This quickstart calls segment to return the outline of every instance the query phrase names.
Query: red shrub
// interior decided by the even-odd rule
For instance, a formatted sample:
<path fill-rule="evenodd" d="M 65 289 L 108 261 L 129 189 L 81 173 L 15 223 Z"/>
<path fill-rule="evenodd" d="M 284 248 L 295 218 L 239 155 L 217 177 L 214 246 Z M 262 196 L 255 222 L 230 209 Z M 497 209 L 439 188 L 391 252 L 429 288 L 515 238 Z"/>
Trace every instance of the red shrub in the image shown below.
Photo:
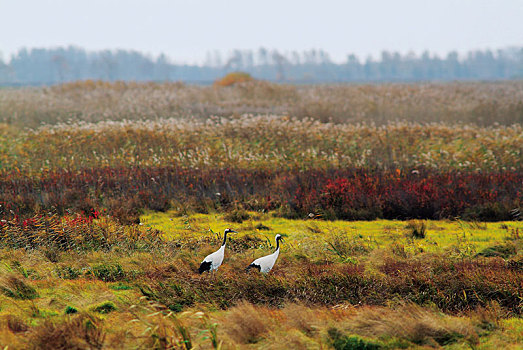
<path fill-rule="evenodd" d="M 512 220 L 511 210 L 517 213 L 521 206 L 523 174 L 516 172 L 491 173 L 457 172 L 439 173 L 423 169 L 410 172 L 347 169 L 343 170 L 311 170 L 306 172 L 230 169 L 203 170 L 168 167 L 157 168 L 123 167 L 119 168 L 95 168 L 74 172 L 66 171 L 46 172 L 34 177 L 14 172 L 3 173 L 0 179 L 0 218 L 11 219 L 15 214 L 28 217 L 42 210 L 52 210 L 58 213 L 77 212 L 89 217 L 97 217 L 93 208 L 107 208 L 110 215 L 116 214 L 134 221 L 142 208 L 163 211 L 168 209 L 172 203 L 189 203 L 198 211 L 210 206 L 219 210 L 230 210 L 240 206 L 252 210 L 272 210 L 280 208 L 281 215 L 292 217 L 306 217 L 310 212 L 326 219 L 373 219 L 377 218 L 406 219 L 416 218 L 431 219 L 462 217 L 468 219 L 493 220 Z"/>

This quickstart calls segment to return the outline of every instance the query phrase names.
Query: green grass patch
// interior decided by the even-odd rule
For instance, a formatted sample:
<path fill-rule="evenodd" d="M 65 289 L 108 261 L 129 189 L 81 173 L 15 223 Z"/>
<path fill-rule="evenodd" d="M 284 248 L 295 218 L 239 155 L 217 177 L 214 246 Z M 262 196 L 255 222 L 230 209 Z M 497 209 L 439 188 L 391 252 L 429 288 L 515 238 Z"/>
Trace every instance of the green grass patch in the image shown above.
<path fill-rule="evenodd" d="M 335 328 L 329 328 L 328 333 L 332 347 L 336 350 L 378 350 L 384 348 L 381 344 L 371 341 L 363 339 L 361 337 L 353 335 L 348 335 L 344 334 Z"/>
<path fill-rule="evenodd" d="M 498 245 L 497 245 L 483 249 L 482 251 L 477 254 L 477 256 L 490 257 L 500 257 L 505 259 L 509 258 L 517 253 L 517 249 L 515 244 L 506 243 L 508 244 Z"/>
<path fill-rule="evenodd" d="M 107 282 L 113 282 L 125 279 L 126 278 L 126 274 L 123 270 L 122 266 L 118 263 L 109 264 L 104 263 L 93 266 L 90 272 L 94 277 L 102 281 Z"/>
<path fill-rule="evenodd" d="M 103 314 L 107 314 L 117 310 L 117 308 L 115 304 L 111 301 L 106 301 L 96 305 L 95 305 L 89 308 L 91 311 Z"/>
<path fill-rule="evenodd" d="M 118 291 L 126 290 L 130 290 L 134 288 L 130 286 L 122 283 L 117 283 L 109 286 L 110 289 Z"/>
<path fill-rule="evenodd" d="M 73 314 L 78 313 L 78 311 L 75 307 L 67 306 L 64 312 L 66 314 Z"/>
<path fill-rule="evenodd" d="M 287 236 L 287 243 L 297 244 L 302 243 L 310 239 L 314 239 L 317 246 L 322 246 L 331 239 L 332 234 L 345 236 L 353 240 L 359 240 L 368 247 L 372 249 L 385 247 L 400 242 L 413 252 L 441 252 L 446 250 L 467 247 L 472 253 L 481 251 L 497 244 L 503 245 L 514 230 L 523 230 L 523 221 L 487 222 L 477 225 L 468 222 L 443 220 L 441 221 L 427 220 L 415 227 L 416 235 L 411 227 L 406 227 L 405 221 L 387 220 L 361 221 L 350 221 L 292 220 L 273 216 L 269 213 L 263 213 L 250 212 L 251 219 L 239 223 L 231 221 L 225 216 L 216 213 L 187 215 L 180 217 L 173 211 L 162 212 L 147 212 L 140 217 L 140 222 L 144 225 L 157 229 L 165 233 L 166 238 L 172 240 L 191 237 L 216 237 L 212 232 L 222 233 L 225 228 L 231 227 L 239 232 L 238 236 L 253 235 L 266 236 L 272 240 L 275 234 L 279 233 Z M 424 234 L 425 239 L 412 239 Z"/>

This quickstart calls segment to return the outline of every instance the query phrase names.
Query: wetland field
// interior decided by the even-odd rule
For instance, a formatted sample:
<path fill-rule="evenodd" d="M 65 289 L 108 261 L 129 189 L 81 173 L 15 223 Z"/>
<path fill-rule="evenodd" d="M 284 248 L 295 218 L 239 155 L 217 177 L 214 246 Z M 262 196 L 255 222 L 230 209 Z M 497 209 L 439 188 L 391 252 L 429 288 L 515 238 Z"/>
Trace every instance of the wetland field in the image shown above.
<path fill-rule="evenodd" d="M 0 89 L 0 347 L 7 349 L 401 349 L 415 348 L 480 349 L 520 349 L 523 343 L 523 82 L 292 86 L 255 81 L 225 86 L 193 86 L 180 83 L 137 83 L 86 81 L 48 87 Z M 197 273 L 202 259 L 220 247 L 226 227 L 239 232 L 228 239 L 223 264 L 214 275 Z M 244 270 L 252 260 L 273 252 L 277 233 L 285 239 L 278 260 L 269 275 Z"/>

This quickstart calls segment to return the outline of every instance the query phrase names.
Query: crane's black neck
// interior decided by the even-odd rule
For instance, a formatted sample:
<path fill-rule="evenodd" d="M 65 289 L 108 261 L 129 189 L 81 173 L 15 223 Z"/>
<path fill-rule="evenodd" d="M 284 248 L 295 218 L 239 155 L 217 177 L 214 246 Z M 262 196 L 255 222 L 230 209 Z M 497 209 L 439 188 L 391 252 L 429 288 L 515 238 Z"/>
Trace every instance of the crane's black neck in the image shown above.
<path fill-rule="evenodd" d="M 223 241 L 222 246 L 225 246 L 227 237 L 227 233 L 229 232 L 224 232 L 224 237 Z"/>
<path fill-rule="evenodd" d="M 276 240 L 277 246 L 276 247 L 276 251 L 280 250 L 279 249 L 280 243 L 280 238 L 277 238 Z"/>

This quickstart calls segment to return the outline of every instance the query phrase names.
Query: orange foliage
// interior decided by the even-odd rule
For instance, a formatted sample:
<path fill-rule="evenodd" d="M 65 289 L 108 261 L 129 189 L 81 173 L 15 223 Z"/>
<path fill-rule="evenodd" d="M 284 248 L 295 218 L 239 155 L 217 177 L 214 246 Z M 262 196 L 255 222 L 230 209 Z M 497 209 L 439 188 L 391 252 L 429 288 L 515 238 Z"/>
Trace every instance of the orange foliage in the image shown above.
<path fill-rule="evenodd" d="M 216 86 L 231 86 L 238 83 L 248 82 L 256 80 L 249 74 L 244 72 L 233 72 L 226 75 L 222 78 L 215 81 L 214 84 Z"/>

